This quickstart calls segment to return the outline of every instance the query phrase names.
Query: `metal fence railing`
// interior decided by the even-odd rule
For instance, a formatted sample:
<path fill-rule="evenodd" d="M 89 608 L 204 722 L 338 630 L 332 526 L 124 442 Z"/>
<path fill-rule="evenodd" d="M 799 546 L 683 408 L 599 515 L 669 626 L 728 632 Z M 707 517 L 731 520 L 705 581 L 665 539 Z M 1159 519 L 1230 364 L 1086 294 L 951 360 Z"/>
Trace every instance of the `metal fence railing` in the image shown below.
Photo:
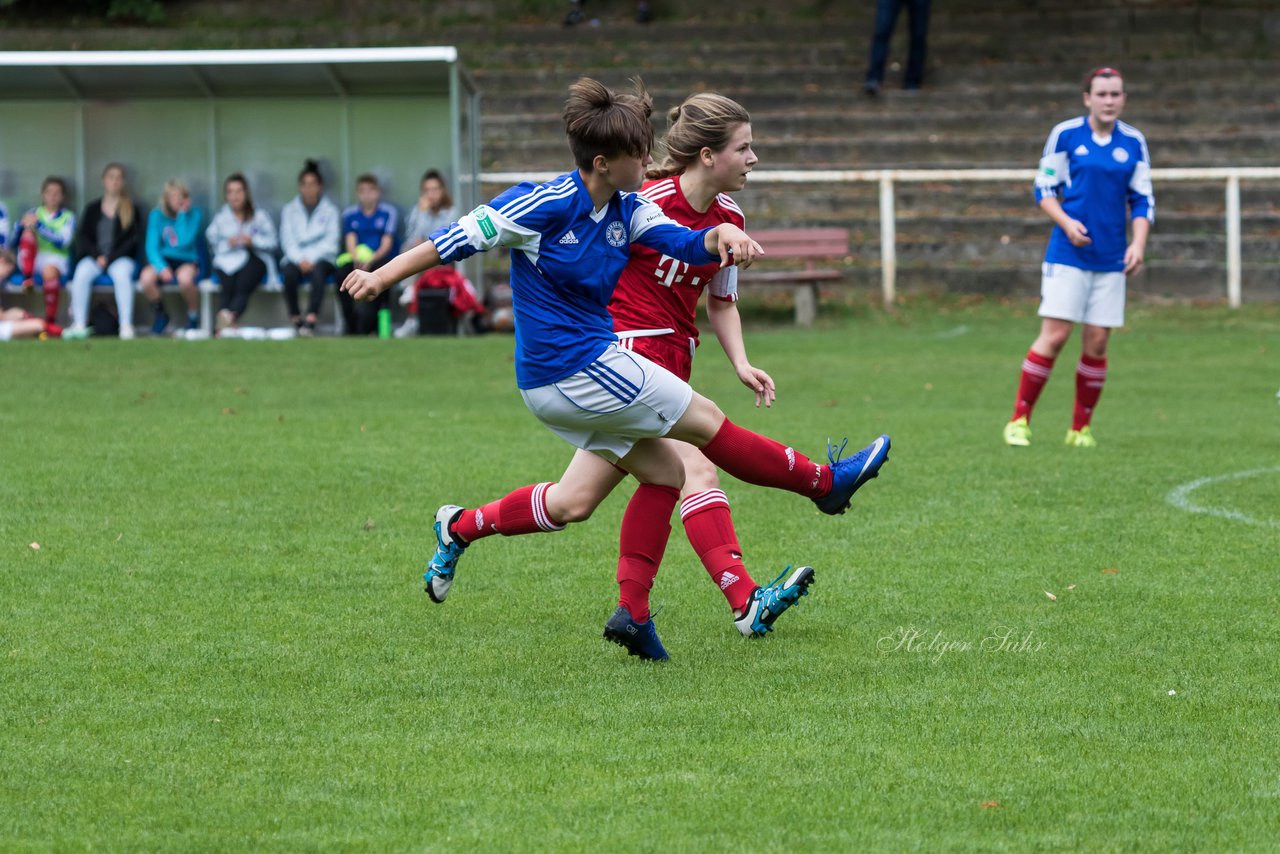
<path fill-rule="evenodd" d="M 938 169 L 888 169 L 884 170 L 763 170 L 752 172 L 752 183 L 826 183 L 849 182 L 875 183 L 879 185 L 882 295 L 887 306 L 896 299 L 896 236 L 895 183 L 948 182 L 1025 182 L 1029 186 L 1034 179 L 1035 169 L 976 169 L 960 170 Z M 1241 305 L 1241 280 L 1242 274 L 1240 190 L 1240 180 L 1280 180 L 1280 167 L 1203 167 L 1152 169 L 1152 182 L 1224 181 L 1225 190 L 1226 267 L 1227 271 L 1226 291 L 1229 305 L 1234 308 Z M 512 184 L 525 180 L 546 181 L 556 177 L 556 173 L 537 173 L 495 172 L 481 174 L 480 179 L 485 183 Z"/>

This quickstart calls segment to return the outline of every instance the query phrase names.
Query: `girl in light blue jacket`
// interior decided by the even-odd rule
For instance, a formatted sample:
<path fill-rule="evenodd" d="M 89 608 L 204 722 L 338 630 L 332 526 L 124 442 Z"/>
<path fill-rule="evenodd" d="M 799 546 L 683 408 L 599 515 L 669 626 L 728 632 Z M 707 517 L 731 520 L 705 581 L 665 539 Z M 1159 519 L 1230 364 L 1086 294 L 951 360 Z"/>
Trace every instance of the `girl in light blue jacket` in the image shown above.
<path fill-rule="evenodd" d="M 188 186 L 180 180 L 174 179 L 166 183 L 159 204 L 149 214 L 145 241 L 147 264 L 140 274 L 140 288 L 153 309 L 152 335 L 162 335 L 171 320 L 164 307 L 160 285 L 177 283 L 187 306 L 186 329 L 196 329 L 199 324 L 199 292 L 196 284 L 200 256 L 198 242 L 201 238 L 202 210 L 193 207 Z"/>

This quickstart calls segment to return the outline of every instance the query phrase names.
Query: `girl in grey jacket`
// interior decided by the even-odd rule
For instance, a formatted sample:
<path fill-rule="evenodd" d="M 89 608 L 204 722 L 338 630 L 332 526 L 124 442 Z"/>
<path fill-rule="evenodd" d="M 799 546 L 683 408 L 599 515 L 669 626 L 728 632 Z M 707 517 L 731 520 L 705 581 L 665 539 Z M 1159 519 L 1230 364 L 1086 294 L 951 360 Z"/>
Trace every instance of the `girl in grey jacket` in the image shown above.
<path fill-rule="evenodd" d="M 223 330 L 236 327 L 252 293 L 263 281 L 275 277 L 275 264 L 272 253 L 278 246 L 275 227 L 265 211 L 255 210 L 247 181 L 238 171 L 229 176 L 223 184 L 226 203 L 213 219 L 206 232 L 206 238 L 213 251 L 213 268 L 220 284 L 221 306 L 217 319 L 218 334 L 222 334 Z"/>
<path fill-rule="evenodd" d="M 341 215 L 336 205 L 323 195 L 324 182 L 316 160 L 307 160 L 298 178 L 299 194 L 282 209 L 280 234 L 283 256 L 281 272 L 287 309 L 291 320 L 300 335 L 309 337 L 314 334 L 328 280 L 333 276 L 341 237 Z M 311 284 L 307 314 L 302 317 L 299 305 L 299 287 L 304 278 Z"/>

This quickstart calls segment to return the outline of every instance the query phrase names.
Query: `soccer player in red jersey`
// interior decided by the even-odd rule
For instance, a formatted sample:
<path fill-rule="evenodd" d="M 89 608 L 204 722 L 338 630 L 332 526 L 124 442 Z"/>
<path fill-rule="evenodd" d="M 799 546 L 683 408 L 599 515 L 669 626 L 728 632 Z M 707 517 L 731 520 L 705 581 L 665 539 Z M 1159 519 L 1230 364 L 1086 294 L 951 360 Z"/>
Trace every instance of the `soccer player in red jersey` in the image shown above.
<path fill-rule="evenodd" d="M 709 323 L 740 380 L 755 393 L 757 405 L 770 406 L 776 393 L 773 379 L 748 361 L 737 306 L 737 268 L 687 264 L 635 243 L 629 265 L 624 270 L 609 306 L 619 338 L 627 349 L 641 354 L 688 382 L 699 337 L 696 309 L 705 290 Z M 736 101 L 715 93 L 696 93 L 669 112 L 663 163 L 647 172 L 648 181 L 639 192 L 674 221 L 696 230 L 727 222 L 745 229 L 745 216 L 729 194 L 743 189 L 758 158 L 753 150 L 750 114 Z M 693 444 L 664 438 L 678 452 L 686 472 L 681 496 L 680 515 L 691 545 L 732 609 L 736 626 L 744 636 L 764 635 L 777 617 L 804 594 L 815 576 L 812 567 L 803 566 L 766 588 L 759 587 L 746 569 L 726 494 L 721 490 L 716 466 Z"/>

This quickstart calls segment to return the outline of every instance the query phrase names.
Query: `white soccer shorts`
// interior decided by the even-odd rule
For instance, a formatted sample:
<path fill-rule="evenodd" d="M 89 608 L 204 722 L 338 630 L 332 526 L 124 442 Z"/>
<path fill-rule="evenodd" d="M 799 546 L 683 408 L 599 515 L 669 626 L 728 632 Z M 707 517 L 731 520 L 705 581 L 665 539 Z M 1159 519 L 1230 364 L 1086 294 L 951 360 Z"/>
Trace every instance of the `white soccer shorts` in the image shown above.
<path fill-rule="evenodd" d="M 9 321 L 0 320 L 0 342 L 11 340 L 14 328 L 13 322 Z"/>
<path fill-rule="evenodd" d="M 526 406 L 547 427 L 570 444 L 613 461 L 625 456 L 640 439 L 665 436 L 688 408 L 694 392 L 690 386 L 668 370 L 637 353 L 625 351 L 614 342 L 587 368 L 558 382 L 537 388 L 520 390 Z"/>
<path fill-rule="evenodd" d="M 1124 272 L 1104 272 L 1087 270 L 1067 265 L 1045 262 L 1042 266 L 1042 301 L 1038 312 L 1040 316 L 1103 327 L 1118 328 L 1124 325 L 1126 280 Z"/>
<path fill-rule="evenodd" d="M 50 266 L 54 267 L 65 285 L 68 276 L 69 262 L 68 256 L 50 252 L 37 252 L 34 263 L 34 272 L 41 275 L 46 268 Z"/>

